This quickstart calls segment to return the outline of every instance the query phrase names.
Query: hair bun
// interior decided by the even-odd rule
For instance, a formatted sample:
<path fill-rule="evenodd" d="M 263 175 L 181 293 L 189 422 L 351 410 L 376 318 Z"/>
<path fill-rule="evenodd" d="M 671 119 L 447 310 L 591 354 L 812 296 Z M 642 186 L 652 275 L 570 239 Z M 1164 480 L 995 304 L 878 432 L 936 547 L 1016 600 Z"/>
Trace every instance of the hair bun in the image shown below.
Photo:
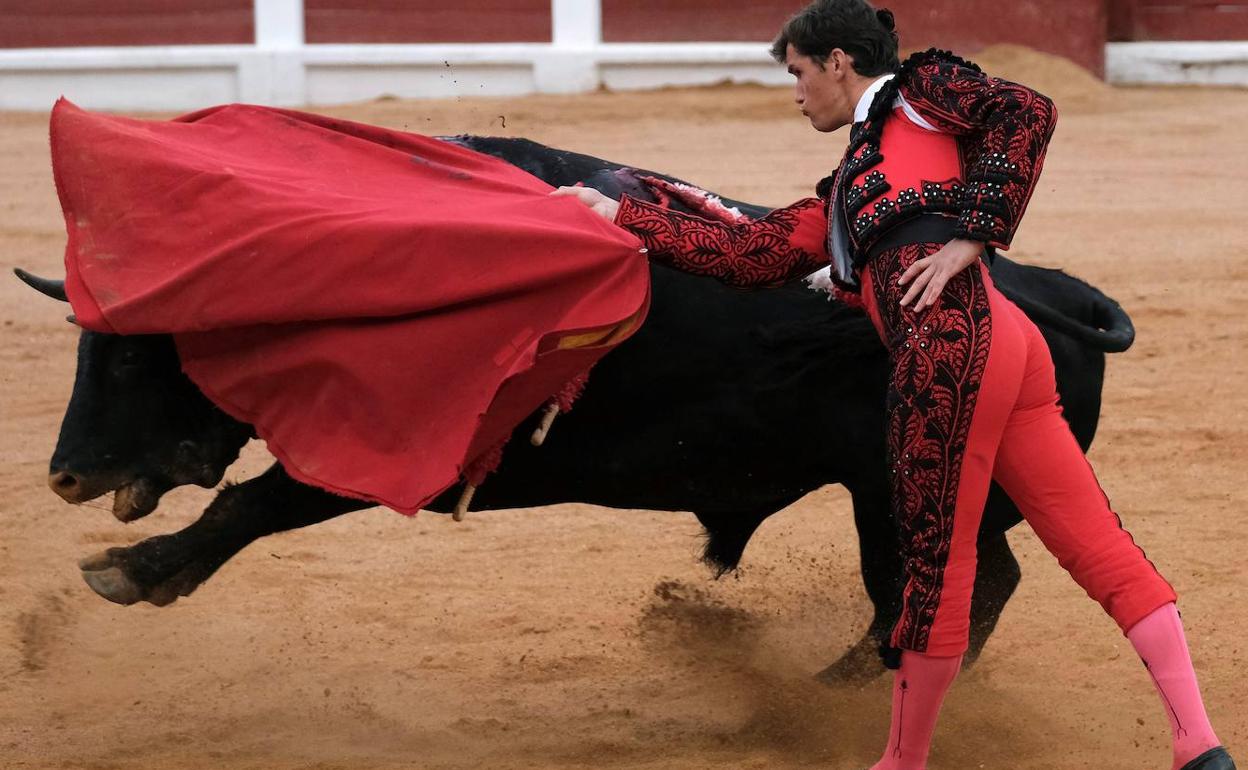
<path fill-rule="evenodd" d="M 877 9 L 876 14 L 877 18 L 885 30 L 889 32 L 894 32 L 896 27 L 894 14 L 889 9 Z"/>

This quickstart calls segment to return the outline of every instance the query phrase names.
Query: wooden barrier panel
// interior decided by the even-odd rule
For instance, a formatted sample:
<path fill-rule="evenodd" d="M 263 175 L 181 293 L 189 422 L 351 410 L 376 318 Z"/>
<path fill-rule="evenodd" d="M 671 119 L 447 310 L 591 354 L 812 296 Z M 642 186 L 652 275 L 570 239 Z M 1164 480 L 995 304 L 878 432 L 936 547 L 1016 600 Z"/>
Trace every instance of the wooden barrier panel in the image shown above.
<path fill-rule="evenodd" d="M 903 49 L 913 49 L 937 46 L 968 55 L 995 43 L 1020 44 L 1068 58 L 1099 74 L 1103 74 L 1106 36 L 1106 12 L 1103 0 L 1092 2 L 1082 0 L 972 0 L 935 4 L 927 0 L 881 0 L 875 6 L 888 8 L 895 13 Z M 805 6 L 801 0 L 753 0 L 748 3 L 725 4 L 720 0 L 603 0 L 603 37 L 609 42 L 746 41 L 772 39 L 788 17 Z"/>
<path fill-rule="evenodd" d="M 1110 0 L 1110 39 L 1116 41 L 1220 41 L 1248 39 L 1248 0 Z"/>
<path fill-rule="evenodd" d="M 801 0 L 756 0 L 727 3 L 716 0 L 602 0 L 603 42 L 763 41 L 772 39 L 786 20 L 802 6 Z"/>
<path fill-rule="evenodd" d="M 254 40 L 252 0 L 0 0 L 0 48 L 206 44 L 250 44 Z"/>
<path fill-rule="evenodd" d="M 938 8 L 925 0 L 893 0 L 889 5 L 897 16 L 903 46 L 907 48 L 946 47 L 973 52 L 991 45 L 1004 43 L 1022 45 L 1067 58 L 1098 75 L 1104 75 L 1105 48 L 1107 29 L 1107 10 L 1104 2 L 1081 0 L 1015 0 L 1005 3 L 994 0 L 964 0 Z"/>
<path fill-rule="evenodd" d="M 551 42 L 551 0 L 376 0 L 305 0 L 305 35 L 309 43 Z"/>

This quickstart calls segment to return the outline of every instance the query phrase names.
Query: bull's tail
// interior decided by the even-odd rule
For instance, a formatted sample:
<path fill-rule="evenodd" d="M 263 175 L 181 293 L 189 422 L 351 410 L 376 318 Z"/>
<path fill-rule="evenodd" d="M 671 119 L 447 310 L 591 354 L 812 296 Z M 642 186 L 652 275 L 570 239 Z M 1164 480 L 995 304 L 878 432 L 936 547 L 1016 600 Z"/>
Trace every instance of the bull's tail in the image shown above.
<path fill-rule="evenodd" d="M 706 537 L 702 560 L 713 572 L 716 578 L 734 570 L 738 567 L 745 548 L 752 536 L 763 521 L 776 511 L 768 510 L 764 512 L 752 511 L 748 512 L 714 513 L 697 512 L 695 514 L 705 530 Z"/>
<path fill-rule="evenodd" d="M 1075 318 L 1025 294 L 1004 286 L 998 285 L 999 290 L 1027 314 L 1033 321 L 1043 324 L 1094 348 L 1109 353 L 1123 352 L 1130 348 L 1135 338 L 1134 325 L 1126 311 L 1114 300 L 1093 286 L 1057 270 L 1042 270 L 1045 275 L 1067 283 L 1063 288 L 1073 292 L 1078 292 L 1091 302 L 1092 311 L 1090 320 Z"/>

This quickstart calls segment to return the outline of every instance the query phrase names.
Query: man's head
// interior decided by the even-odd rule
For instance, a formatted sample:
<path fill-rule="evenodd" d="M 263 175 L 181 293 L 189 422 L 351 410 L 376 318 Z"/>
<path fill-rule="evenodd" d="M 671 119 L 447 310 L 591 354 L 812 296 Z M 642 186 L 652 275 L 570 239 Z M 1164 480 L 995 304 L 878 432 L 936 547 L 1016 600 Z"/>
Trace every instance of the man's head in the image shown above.
<path fill-rule="evenodd" d="M 795 100 L 817 131 L 833 131 L 852 122 L 855 104 L 871 81 L 898 68 L 898 41 L 892 14 L 886 10 L 876 10 L 864 0 L 815 0 L 786 23 L 771 47 L 772 56 L 786 67 L 797 78 Z"/>

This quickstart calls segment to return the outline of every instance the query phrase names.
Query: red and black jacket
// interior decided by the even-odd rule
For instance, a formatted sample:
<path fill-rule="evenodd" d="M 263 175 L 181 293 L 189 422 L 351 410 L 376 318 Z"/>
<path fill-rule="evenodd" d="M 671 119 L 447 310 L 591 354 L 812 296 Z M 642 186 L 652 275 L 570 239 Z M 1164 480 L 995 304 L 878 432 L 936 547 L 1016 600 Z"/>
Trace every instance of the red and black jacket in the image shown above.
<path fill-rule="evenodd" d="M 955 218 L 951 237 L 977 240 L 1004 250 L 1009 246 L 1037 182 L 1057 118 L 1052 100 L 1023 86 L 986 75 L 976 65 L 935 49 L 910 57 L 875 97 L 867 120 L 854 131 L 830 199 L 806 198 L 757 220 L 734 223 L 704 219 L 623 196 L 615 222 L 641 237 L 652 258 L 691 273 L 709 275 L 738 287 L 772 286 L 810 273 L 828 264 L 827 232 L 831 199 L 855 212 L 848 220 L 859 268 L 871 242 L 911 218 L 928 212 Z M 905 120 L 892 111 L 898 94 L 926 121 L 955 139 L 961 178 L 935 179 L 912 190 L 912 183 L 895 191 L 888 179 L 888 163 L 880 144 L 891 121 Z M 877 165 L 882 173 L 871 175 Z"/>

